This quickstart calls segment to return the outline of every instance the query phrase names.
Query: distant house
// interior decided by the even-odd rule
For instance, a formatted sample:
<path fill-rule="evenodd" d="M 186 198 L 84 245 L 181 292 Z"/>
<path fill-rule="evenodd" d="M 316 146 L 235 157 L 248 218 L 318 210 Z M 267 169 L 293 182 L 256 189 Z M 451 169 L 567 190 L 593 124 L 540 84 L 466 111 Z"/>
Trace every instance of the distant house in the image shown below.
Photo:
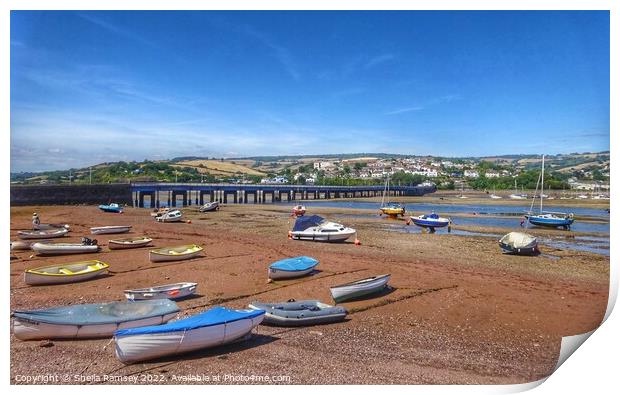
<path fill-rule="evenodd" d="M 464 176 L 467 178 L 477 178 L 479 177 L 479 173 L 477 171 L 473 170 L 465 170 L 464 172 Z"/>
<path fill-rule="evenodd" d="M 323 170 L 333 168 L 336 166 L 333 162 L 326 161 L 323 161 L 319 162 L 314 162 L 313 164 L 313 168 L 316 170 Z"/>
<path fill-rule="evenodd" d="M 500 173 L 496 171 L 490 170 L 485 173 L 485 177 L 490 178 L 496 178 L 500 177 Z"/>

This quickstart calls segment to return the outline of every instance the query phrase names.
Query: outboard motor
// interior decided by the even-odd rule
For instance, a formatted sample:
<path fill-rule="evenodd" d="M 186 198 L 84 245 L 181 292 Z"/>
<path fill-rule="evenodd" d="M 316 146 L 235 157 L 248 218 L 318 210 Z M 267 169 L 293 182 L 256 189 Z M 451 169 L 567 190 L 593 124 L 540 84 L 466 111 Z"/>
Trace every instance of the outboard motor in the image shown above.
<path fill-rule="evenodd" d="M 97 245 L 97 240 L 95 239 L 91 239 L 87 237 L 82 237 L 81 240 L 82 245 Z"/>

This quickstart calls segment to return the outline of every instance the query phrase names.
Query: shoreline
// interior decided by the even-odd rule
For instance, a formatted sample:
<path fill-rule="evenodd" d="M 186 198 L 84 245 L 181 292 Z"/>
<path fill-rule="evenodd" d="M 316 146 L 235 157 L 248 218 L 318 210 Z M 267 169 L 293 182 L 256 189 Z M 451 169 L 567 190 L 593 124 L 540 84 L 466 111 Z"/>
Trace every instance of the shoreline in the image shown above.
<path fill-rule="evenodd" d="M 24 342 L 11 337 L 11 383 L 16 375 L 47 371 L 102 375 L 115 370 L 118 375 L 135 376 L 144 371 L 163 376 L 170 385 L 172 375 L 204 372 L 215 373 L 290 375 L 292 384 L 498 384 L 529 382 L 547 376 L 555 366 L 562 337 L 596 329 L 606 311 L 609 282 L 609 256 L 568 250 L 552 251 L 557 257 L 527 257 L 502 255 L 494 238 L 393 232 L 383 229 L 377 217 L 353 218 L 346 223 L 357 229 L 362 245 L 318 243 L 287 240 L 287 234 L 294 222 L 289 208 L 281 205 L 230 205 L 210 214 L 184 208 L 183 213 L 192 223 L 155 224 L 148 209 L 127 208 L 124 214 L 106 214 L 91 206 L 39 206 L 11 207 L 11 238 L 18 229 L 27 229 L 34 209 L 46 223 L 68 222 L 73 230 L 63 240 L 76 241 L 93 226 L 129 224 L 134 228 L 130 236 L 146 234 L 153 238 L 155 247 L 196 243 L 206 248 L 200 258 L 163 266 L 148 261 L 148 248 L 110 251 L 105 246 L 114 235 L 96 236 L 104 247 L 101 253 L 50 257 L 31 256 L 33 251 L 13 251 L 10 265 L 11 309 L 31 309 L 70 304 L 123 300 L 124 289 L 192 280 L 199 283 L 197 297 L 178 302 L 181 318 L 217 305 L 241 309 L 254 300 L 269 301 L 316 299 L 332 304 L 328 287 L 370 276 L 390 272 L 392 290 L 367 299 L 342 303 L 350 312 L 347 320 L 336 324 L 290 329 L 259 325 L 251 340 L 165 359 L 124 366 L 115 358 L 113 347 L 104 348 L 110 339 L 53 341 L 50 347 L 40 347 L 39 342 Z M 111 276 L 82 283 L 33 287 L 23 284 L 23 269 L 48 264 L 83 260 L 100 259 L 110 264 Z M 313 276 L 267 283 L 267 266 L 275 260 L 297 255 L 314 256 L 321 262 Z M 328 218 L 344 210 L 329 208 L 316 209 Z"/>

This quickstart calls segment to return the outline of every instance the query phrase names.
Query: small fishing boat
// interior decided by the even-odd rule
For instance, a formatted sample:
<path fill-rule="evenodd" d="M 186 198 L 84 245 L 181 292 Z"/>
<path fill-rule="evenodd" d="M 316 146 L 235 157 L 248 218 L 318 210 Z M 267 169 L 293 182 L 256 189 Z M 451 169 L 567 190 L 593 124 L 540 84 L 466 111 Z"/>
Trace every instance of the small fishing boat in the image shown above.
<path fill-rule="evenodd" d="M 266 312 L 263 324 L 279 326 L 304 326 L 324 324 L 336 322 L 344 320 L 348 312 L 344 307 L 328 305 L 317 300 L 305 300 L 303 301 L 292 301 L 280 303 L 268 303 L 252 302 L 248 307 L 255 310 L 263 310 Z"/>
<path fill-rule="evenodd" d="M 107 273 L 109 266 L 107 263 L 97 260 L 91 260 L 65 264 L 59 264 L 29 269 L 25 271 L 24 280 L 27 285 L 37 285 L 60 284 L 70 283 L 88 280 Z"/>
<path fill-rule="evenodd" d="M 297 205 L 293 207 L 292 211 L 292 215 L 295 216 L 299 217 L 305 215 L 306 211 L 306 210 L 305 206 L 301 205 Z"/>
<path fill-rule="evenodd" d="M 170 208 L 166 207 L 162 207 L 158 209 L 154 209 L 154 211 L 149 214 L 153 217 L 157 217 L 162 215 L 170 211 Z"/>
<path fill-rule="evenodd" d="M 265 314 L 265 310 L 234 310 L 219 306 L 216 306 L 208 311 L 163 325 L 118 330 L 114 334 L 114 338 L 117 358 L 124 363 L 130 363 L 189 352 L 222 345 L 239 340 L 251 334 L 252 330 L 262 322 Z"/>
<path fill-rule="evenodd" d="M 268 277 L 272 279 L 280 279 L 293 278 L 303 276 L 313 271 L 315 267 L 319 264 L 319 261 L 313 258 L 305 256 L 296 257 L 280 260 L 271 264 L 268 270 Z"/>
<path fill-rule="evenodd" d="M 116 239 L 112 239 L 108 241 L 108 248 L 112 250 L 120 249 L 124 249 L 137 248 L 146 246 L 152 242 L 151 238 L 144 236 L 140 236 L 136 237 Z"/>
<path fill-rule="evenodd" d="M 174 209 L 176 210 L 171 210 L 161 215 L 155 217 L 156 221 L 161 222 L 177 222 L 182 221 L 182 212 L 179 210 Z"/>
<path fill-rule="evenodd" d="M 124 290 L 125 297 L 129 300 L 138 300 L 161 299 L 171 299 L 171 300 L 184 298 L 194 294 L 197 287 L 197 283 L 185 282 L 181 283 L 178 283 L 131 290 Z"/>
<path fill-rule="evenodd" d="M 116 203 L 111 203 L 108 205 L 98 205 L 99 209 L 105 212 L 120 213 L 123 211 L 122 206 Z"/>
<path fill-rule="evenodd" d="M 13 312 L 13 332 L 16 338 L 23 340 L 64 339 L 111 337 L 116 330 L 151 325 L 159 325 L 172 319 L 180 310 L 172 300 L 156 300 L 127 302 L 129 301 L 107 303 L 74 305 L 27 311 L 19 310 Z"/>
<path fill-rule="evenodd" d="M 36 230 L 48 230 L 65 229 L 70 232 L 70 225 L 66 224 L 45 224 L 39 223 L 41 224 L 34 224 L 33 227 Z"/>
<path fill-rule="evenodd" d="M 220 203 L 215 201 L 213 202 L 208 202 L 203 205 L 199 208 L 199 212 L 206 212 L 215 211 L 220 209 L 219 204 Z"/>
<path fill-rule="evenodd" d="M 382 206 L 380 209 L 381 212 L 389 216 L 396 216 L 400 215 L 401 216 L 405 215 L 406 210 L 404 206 L 402 204 L 393 202 Z"/>
<path fill-rule="evenodd" d="M 330 288 L 331 295 L 335 302 L 339 303 L 347 300 L 354 299 L 367 295 L 379 292 L 385 289 L 390 278 L 390 274 L 385 274 L 383 275 L 375 276 L 336 286 Z"/>
<path fill-rule="evenodd" d="M 356 229 L 348 228 L 341 224 L 325 220 L 325 219 L 317 215 L 307 217 L 306 216 L 297 218 L 293 230 L 289 233 L 291 238 L 297 240 L 306 240 L 328 242 L 340 242 L 344 241 L 352 236 L 356 233 Z"/>
<path fill-rule="evenodd" d="M 37 252 L 38 255 L 62 255 L 69 254 L 92 253 L 98 252 L 101 248 L 96 244 L 70 243 L 56 243 L 50 242 L 44 243 L 39 242 L 32 244 L 31 249 Z"/>
<path fill-rule="evenodd" d="M 91 234 L 111 234 L 126 233 L 130 231 L 132 227 L 133 226 L 127 225 L 117 225 L 119 226 L 114 225 L 116 226 L 112 226 L 92 227 L 90 228 Z"/>
<path fill-rule="evenodd" d="M 449 225 L 451 219 L 441 217 L 434 212 L 427 215 L 422 215 L 415 217 L 410 218 L 413 223 L 419 227 L 431 229 L 433 232 L 435 228 L 440 228 Z"/>
<path fill-rule="evenodd" d="M 503 236 L 499 241 L 499 245 L 503 252 L 507 254 L 526 255 L 534 255 L 539 253 L 537 238 L 527 234 L 519 232 L 511 232 Z"/>
<path fill-rule="evenodd" d="M 162 262 L 184 260 L 190 259 L 195 257 L 199 255 L 204 248 L 194 244 L 192 245 L 187 245 L 172 247 L 166 247 L 153 250 L 149 251 L 149 257 L 152 262 Z"/>
<path fill-rule="evenodd" d="M 61 237 L 68 233 L 68 230 L 64 228 L 58 228 L 60 229 L 40 230 L 30 230 L 18 231 L 18 237 L 22 239 L 45 239 Z"/>

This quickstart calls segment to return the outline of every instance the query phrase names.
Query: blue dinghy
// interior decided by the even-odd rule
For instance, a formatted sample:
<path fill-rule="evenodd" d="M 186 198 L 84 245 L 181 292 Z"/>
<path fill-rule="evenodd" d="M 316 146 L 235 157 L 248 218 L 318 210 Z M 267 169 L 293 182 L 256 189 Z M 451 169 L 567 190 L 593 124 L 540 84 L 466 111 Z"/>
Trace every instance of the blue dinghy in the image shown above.
<path fill-rule="evenodd" d="M 13 330 L 15 337 L 21 340 L 33 340 L 63 338 L 79 338 L 110 337 L 117 329 L 130 328 L 148 325 L 157 325 L 167 322 L 180 311 L 176 303 L 166 299 L 132 302 L 118 302 L 64 306 L 38 310 L 24 311 L 18 310 L 13 312 L 14 321 Z"/>
<path fill-rule="evenodd" d="M 315 267 L 319 264 L 319 261 L 313 258 L 305 256 L 298 256 L 300 257 L 289 258 L 278 261 L 271 264 L 268 271 L 268 277 L 272 279 L 279 279 L 299 277 L 307 274 L 313 271 Z"/>
<path fill-rule="evenodd" d="M 100 209 L 105 212 L 109 212 L 118 213 L 122 212 L 122 208 L 119 204 L 115 203 L 112 203 L 108 205 L 99 205 L 99 209 Z"/>
<path fill-rule="evenodd" d="M 208 311 L 164 325 L 143 327 L 116 331 L 114 335 L 116 346 L 116 356 L 122 363 L 130 363 L 183 353 L 226 344 L 243 338 L 251 333 L 252 329 L 259 325 L 265 317 L 265 310 L 234 310 L 219 306 L 216 306 Z"/>

